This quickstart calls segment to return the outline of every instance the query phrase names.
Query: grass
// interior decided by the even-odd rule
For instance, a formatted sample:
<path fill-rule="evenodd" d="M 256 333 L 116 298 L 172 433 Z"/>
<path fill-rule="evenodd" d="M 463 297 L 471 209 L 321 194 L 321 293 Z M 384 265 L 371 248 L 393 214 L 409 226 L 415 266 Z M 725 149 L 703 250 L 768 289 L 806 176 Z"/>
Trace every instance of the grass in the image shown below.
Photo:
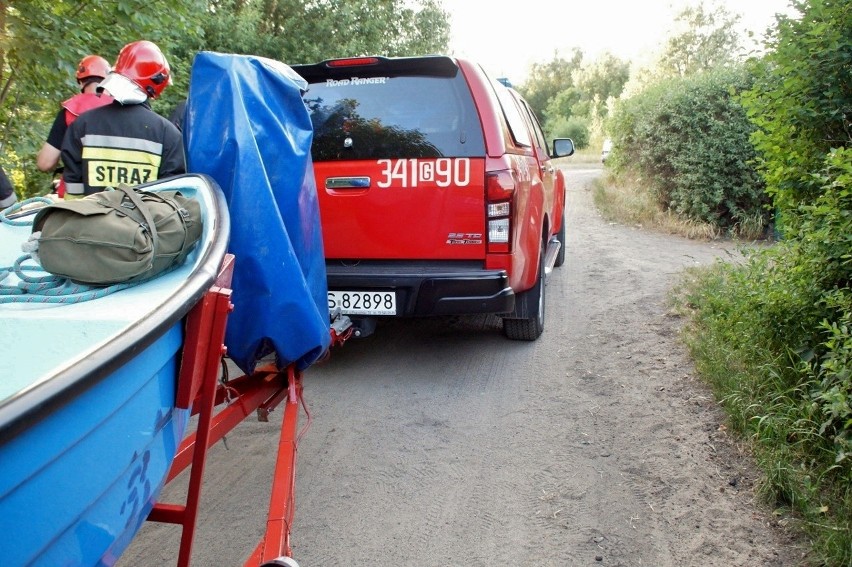
<path fill-rule="evenodd" d="M 615 222 L 647 228 L 692 239 L 711 240 L 721 237 L 721 232 L 712 225 L 682 218 L 671 212 L 662 210 L 652 195 L 642 187 L 641 179 L 617 179 L 607 171 L 602 177 L 596 180 L 593 195 L 595 204 L 605 219 Z"/>
<path fill-rule="evenodd" d="M 601 166 L 601 153 L 599 148 L 587 147 L 587 148 L 575 150 L 575 153 L 568 157 L 556 159 L 555 164 L 562 166 L 569 167 L 579 165 L 592 165 Z"/>
<path fill-rule="evenodd" d="M 727 414 L 729 428 L 749 444 L 758 467 L 763 473 L 756 495 L 785 518 L 785 522 L 810 541 L 812 549 L 802 564 L 826 567 L 852 566 L 852 471 L 848 462 L 837 462 L 833 443 L 829 435 L 823 433 L 812 399 L 820 384 L 798 352 L 778 345 L 776 334 L 765 321 L 765 304 L 772 303 L 776 290 L 772 282 L 753 275 L 764 268 L 759 261 L 736 266 L 720 263 L 711 267 L 689 269 L 672 293 L 672 302 L 688 320 L 683 337 L 695 362 L 697 372 L 712 388 L 716 398 Z"/>

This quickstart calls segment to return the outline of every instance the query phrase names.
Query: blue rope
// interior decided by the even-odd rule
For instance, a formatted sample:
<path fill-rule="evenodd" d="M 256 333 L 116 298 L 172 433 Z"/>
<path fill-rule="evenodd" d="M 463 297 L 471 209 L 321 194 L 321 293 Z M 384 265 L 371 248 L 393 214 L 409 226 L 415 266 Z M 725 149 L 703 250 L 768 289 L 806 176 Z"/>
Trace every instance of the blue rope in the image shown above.
<path fill-rule="evenodd" d="M 115 284 L 108 286 L 93 286 L 77 283 L 65 278 L 49 274 L 39 266 L 22 266 L 23 262 L 32 258 L 28 253 L 17 259 L 13 267 L 9 268 L 0 268 L 0 304 L 7 303 L 48 303 L 65 304 L 78 303 L 100 298 L 118 291 L 132 287 L 147 280 L 136 282 Z M 20 280 L 16 285 L 2 284 L 6 277 L 13 272 Z M 25 272 L 39 272 L 47 275 L 31 276 Z"/>
<path fill-rule="evenodd" d="M 45 303 L 68 304 L 92 300 L 137 285 L 143 281 L 102 286 L 93 286 L 76 283 L 68 279 L 48 273 L 40 266 L 22 265 L 28 260 L 32 260 L 31 254 L 24 254 L 16 260 L 12 267 L 0 267 L 0 303 Z M 54 200 L 44 197 L 35 197 L 14 204 L 0 213 L 0 221 L 15 226 L 32 225 L 34 214 L 21 219 L 11 219 L 7 217 L 19 212 L 24 206 L 37 203 L 53 204 Z M 13 272 L 19 281 L 15 284 L 4 283 Z"/>
<path fill-rule="evenodd" d="M 9 218 L 9 216 L 19 212 L 23 209 L 24 206 L 39 203 L 43 203 L 47 205 L 53 204 L 55 201 L 46 197 L 34 197 L 23 201 L 20 201 L 1 211 L 0 212 L 0 221 L 15 226 L 23 226 L 32 224 L 32 217 L 17 219 Z"/>

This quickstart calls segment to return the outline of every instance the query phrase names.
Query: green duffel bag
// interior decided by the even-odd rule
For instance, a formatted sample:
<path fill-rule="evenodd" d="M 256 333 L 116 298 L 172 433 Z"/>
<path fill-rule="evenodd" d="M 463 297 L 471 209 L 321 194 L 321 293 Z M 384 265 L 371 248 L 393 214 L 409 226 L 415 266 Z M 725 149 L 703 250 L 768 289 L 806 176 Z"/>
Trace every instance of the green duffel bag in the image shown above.
<path fill-rule="evenodd" d="M 125 186 L 93 194 L 81 199 L 51 204 L 38 212 L 33 223 L 33 234 L 38 233 L 38 261 L 47 272 L 78 282 L 93 285 L 106 285 L 144 280 L 183 263 L 202 234 L 202 222 L 199 202 L 176 191 L 145 191 Z"/>

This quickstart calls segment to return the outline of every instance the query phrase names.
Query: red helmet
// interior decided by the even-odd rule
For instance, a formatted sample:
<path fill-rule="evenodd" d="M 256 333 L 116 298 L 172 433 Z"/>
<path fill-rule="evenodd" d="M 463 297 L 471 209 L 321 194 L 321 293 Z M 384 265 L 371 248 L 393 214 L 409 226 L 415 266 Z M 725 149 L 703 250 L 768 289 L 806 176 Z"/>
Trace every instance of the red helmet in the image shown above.
<path fill-rule="evenodd" d="M 116 61 L 113 71 L 126 77 L 135 83 L 151 98 L 157 98 L 171 81 L 170 67 L 165 57 L 157 45 L 149 41 L 142 40 L 127 44 L 121 50 Z"/>
<path fill-rule="evenodd" d="M 106 59 L 97 55 L 88 55 L 81 60 L 77 67 L 76 76 L 77 81 L 81 82 L 89 78 L 98 78 L 103 79 L 108 75 L 111 69 L 109 64 Z"/>

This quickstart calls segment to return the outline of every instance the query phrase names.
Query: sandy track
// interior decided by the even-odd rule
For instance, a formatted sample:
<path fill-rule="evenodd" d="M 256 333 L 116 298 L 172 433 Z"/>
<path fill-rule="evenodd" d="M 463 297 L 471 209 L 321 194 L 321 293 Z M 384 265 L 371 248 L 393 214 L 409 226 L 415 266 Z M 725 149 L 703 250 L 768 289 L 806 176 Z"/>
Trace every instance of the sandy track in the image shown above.
<path fill-rule="evenodd" d="M 567 260 L 547 282 L 547 330 L 535 343 L 510 342 L 501 336 L 499 319 L 484 317 L 382 322 L 373 337 L 350 342 L 333 353 L 330 361 L 310 368 L 305 375 L 305 395 L 314 419 L 299 449 L 296 520 L 292 532 L 294 556 L 303 567 L 345 565 L 401 566 L 584 565 L 677 567 L 796 565 L 801 554 L 770 514 L 754 505 L 754 472 L 724 431 L 722 416 L 706 388 L 697 381 L 676 333 L 679 321 L 666 306 L 666 294 L 684 267 L 709 263 L 732 252 L 723 245 L 702 243 L 603 222 L 592 206 L 590 182 L 601 170 L 569 168 Z M 192 565 L 240 566 L 262 535 L 277 434 L 275 419 L 269 423 L 245 422 L 211 453 Z M 119 567 L 175 565 L 179 533 L 174 526 L 147 524 L 119 563 Z M 166 489 L 166 499 L 180 494 L 180 482 Z"/>

